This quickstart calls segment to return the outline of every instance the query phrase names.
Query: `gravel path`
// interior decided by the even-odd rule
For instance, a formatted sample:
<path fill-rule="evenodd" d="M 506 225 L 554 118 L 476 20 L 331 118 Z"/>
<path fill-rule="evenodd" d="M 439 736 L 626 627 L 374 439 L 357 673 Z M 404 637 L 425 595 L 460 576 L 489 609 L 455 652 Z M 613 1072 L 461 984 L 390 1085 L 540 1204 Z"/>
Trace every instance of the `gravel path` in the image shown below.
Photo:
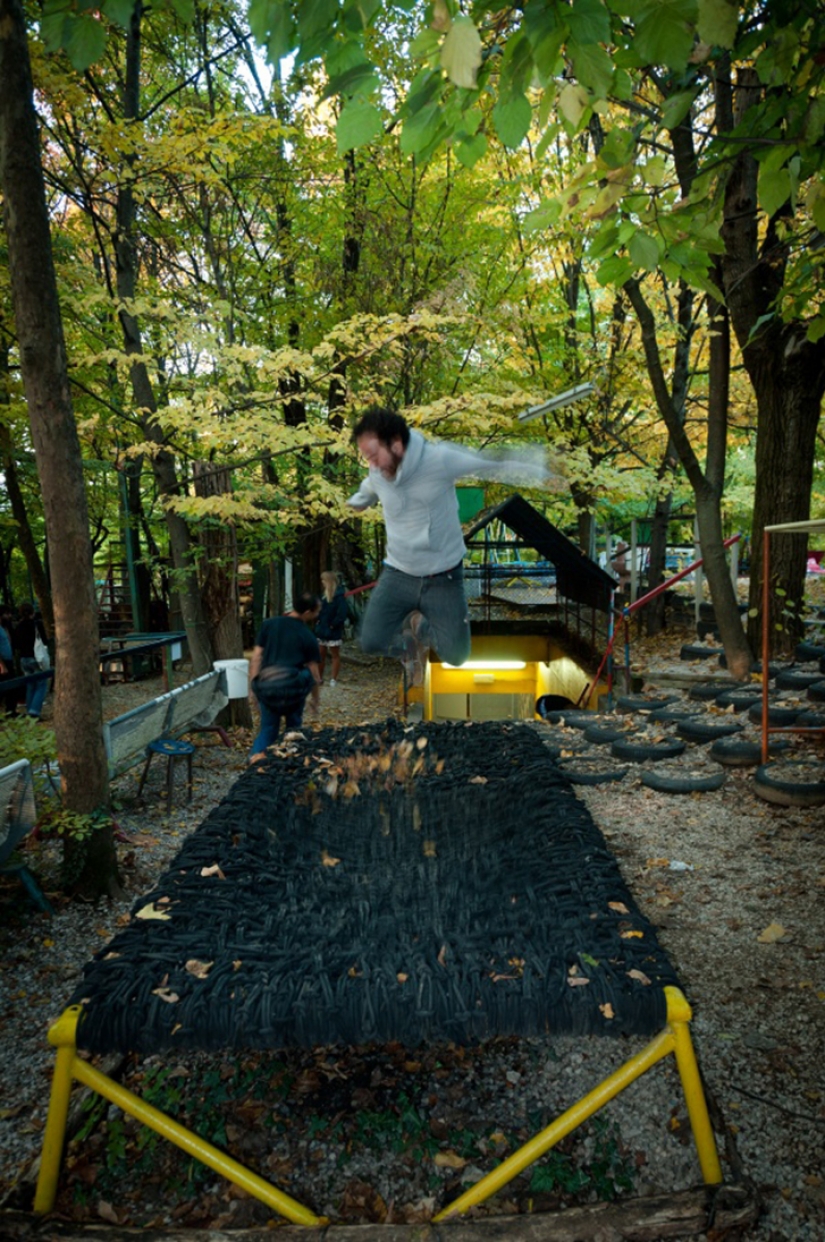
<path fill-rule="evenodd" d="M 722 790 L 678 797 L 645 788 L 633 766 L 620 783 L 577 789 L 607 838 L 643 911 L 653 920 L 694 1005 L 693 1032 L 709 1091 L 726 1128 L 726 1171 L 739 1162 L 765 1199 L 765 1214 L 746 1236 L 753 1242 L 816 1242 L 825 1237 L 825 1104 L 821 1068 L 825 1058 L 825 840 L 822 809 L 789 811 L 754 797 L 751 771 L 731 771 Z M 0 1200 L 6 1198 L 39 1148 L 53 1058 L 45 1036 L 91 954 L 128 918 L 129 910 L 243 768 L 249 738 L 241 737 L 232 751 L 207 734 L 196 755 L 194 799 L 188 806 L 180 799 L 167 819 L 163 809 L 160 766 L 151 774 L 143 807 L 134 806 L 135 772 L 117 783 L 125 841 L 118 848 L 127 894 L 124 900 L 96 908 L 66 905 L 55 893 L 58 852 L 50 843 L 38 846 L 31 860 L 58 907 L 54 920 L 27 912 L 13 883 L 0 887 L 0 950 L 5 964 L 0 982 Z M 518 1133 L 581 1094 L 633 1051 L 616 1040 L 553 1041 L 551 1051 L 533 1041 L 503 1041 L 481 1059 L 472 1055 L 422 1067 L 422 1099 L 432 1097 L 428 1127 L 449 1137 L 469 1127 L 479 1134 Z M 293 1178 L 290 1192 L 327 1180 L 330 1201 L 316 1204 L 321 1211 L 339 1211 L 348 1194 L 368 1220 L 395 1203 L 395 1220 L 425 1219 L 442 1193 L 478 1176 L 472 1159 L 437 1166 L 435 1184 L 390 1150 L 363 1158 L 356 1153 L 342 1171 L 336 1150 L 305 1135 L 270 1175 Z M 632 1168 L 634 1194 L 679 1190 L 700 1180 L 678 1083 L 670 1066 L 663 1064 L 609 1106 L 608 1133 L 619 1135 L 624 1168 Z M 338 687 L 324 689 L 320 724 L 347 724 L 384 718 L 396 709 L 396 670 L 389 664 L 346 660 Z M 152 683 L 106 689 L 109 716 L 151 696 Z M 253 1224 L 233 1199 L 221 1224 Z M 164 1186 L 155 1189 L 154 1224 L 167 1220 Z M 357 1196 L 352 1186 L 370 1187 L 384 1209 Z M 403 1071 L 372 1066 L 372 1076 L 389 1080 Z M 498 1140 L 489 1138 L 491 1160 Z"/>

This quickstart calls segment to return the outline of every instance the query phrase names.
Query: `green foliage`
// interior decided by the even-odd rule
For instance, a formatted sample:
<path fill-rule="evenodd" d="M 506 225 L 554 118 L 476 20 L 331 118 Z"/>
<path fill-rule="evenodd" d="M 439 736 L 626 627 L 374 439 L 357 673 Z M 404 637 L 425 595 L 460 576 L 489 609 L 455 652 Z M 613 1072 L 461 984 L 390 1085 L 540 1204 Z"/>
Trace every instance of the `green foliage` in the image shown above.
<path fill-rule="evenodd" d="M 28 759 L 34 773 L 36 774 L 46 765 L 56 762 L 56 743 L 54 733 L 37 720 L 26 715 L 0 715 L 0 767 L 4 767 L 23 759 Z"/>
<path fill-rule="evenodd" d="M 592 1153 L 583 1163 L 577 1163 L 572 1157 L 554 1148 L 531 1168 L 530 1191 L 535 1194 L 553 1192 L 570 1195 L 578 1194 L 589 1186 L 600 1201 L 612 1201 L 621 1194 L 631 1192 L 634 1182 L 633 1167 L 622 1152 L 620 1134 L 616 1122 L 610 1123 L 599 1116 L 592 1121 Z"/>
<path fill-rule="evenodd" d="M 37 825 L 43 833 L 55 835 L 62 839 L 70 840 L 74 843 L 80 845 L 89 841 L 94 833 L 112 822 L 109 808 L 100 808 L 90 813 L 75 812 L 63 807 L 50 807 L 41 816 Z"/>

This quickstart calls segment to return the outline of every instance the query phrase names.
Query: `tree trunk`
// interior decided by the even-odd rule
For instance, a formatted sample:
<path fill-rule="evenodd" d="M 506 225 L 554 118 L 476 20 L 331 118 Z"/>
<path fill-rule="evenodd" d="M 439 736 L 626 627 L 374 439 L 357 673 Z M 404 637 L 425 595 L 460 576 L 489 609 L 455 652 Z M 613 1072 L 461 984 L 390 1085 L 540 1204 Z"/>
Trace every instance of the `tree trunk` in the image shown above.
<path fill-rule="evenodd" d="M 651 523 L 649 551 L 649 563 L 647 589 L 652 590 L 664 582 L 669 523 L 672 506 L 672 491 L 657 496 Z M 665 598 L 663 592 L 645 605 L 645 631 L 648 636 L 654 636 L 660 633 L 664 627 L 665 611 Z M 660 472 L 663 477 L 666 470 L 671 444 Z"/>
<path fill-rule="evenodd" d="M 757 362 L 752 353 L 746 364 L 757 396 L 758 424 L 756 459 L 756 481 L 750 575 L 750 609 L 758 614 L 749 620 L 749 638 L 755 651 L 761 645 L 762 536 L 763 526 L 809 519 L 816 437 L 825 378 L 822 362 L 810 348 L 795 350 L 784 332 L 785 348 L 769 348 Z M 768 622 L 772 651 L 790 653 L 803 633 L 802 612 L 805 585 L 807 534 L 772 536 L 771 563 L 771 614 Z"/>
<path fill-rule="evenodd" d="M 816 433 L 825 389 L 825 337 L 815 343 L 808 341 L 805 321 L 783 322 L 776 312 L 776 302 L 782 292 L 789 252 L 779 233 L 778 222 L 792 214 L 788 203 L 760 231 L 757 186 L 758 164 L 746 148 L 733 164 L 725 186 L 724 219 L 721 234 L 726 249 L 720 260 L 730 316 L 757 401 L 756 484 L 751 549 L 749 641 L 756 650 L 760 647 L 762 626 L 762 540 L 763 526 L 805 520 L 809 517 Z M 802 535 L 778 538 L 772 561 L 771 615 L 767 623 L 773 649 L 790 650 L 802 631 L 800 607 L 804 591 L 807 539 Z M 717 127 L 721 133 L 730 132 L 751 106 L 761 101 L 764 89 L 753 69 L 740 69 L 735 93 L 729 68 L 723 65 L 716 80 Z"/>
<path fill-rule="evenodd" d="M 677 454 L 693 489 L 705 565 L 718 620 L 723 617 L 726 658 L 732 675 L 743 680 L 749 675 L 751 654 L 739 623 L 735 594 L 726 567 L 721 512 L 727 432 L 728 384 L 730 343 L 726 317 L 714 303 L 708 310 L 715 329 L 711 336 L 711 374 L 706 461 L 703 471 L 684 427 L 684 408 L 687 390 L 690 339 L 695 329 L 692 294 L 684 285 L 679 291 L 679 323 L 681 330 L 670 389 L 663 369 L 657 341 L 655 320 L 636 280 L 626 282 L 625 289 L 639 319 L 648 371 L 659 411 L 669 431 L 670 439 L 666 460 Z M 653 542 L 651 538 L 651 586 L 653 582 Z"/>
<path fill-rule="evenodd" d="M 693 478 L 697 520 L 705 574 L 709 586 L 716 621 L 724 648 L 728 670 L 735 679 L 745 681 L 754 660 L 741 623 L 736 586 L 731 579 L 725 555 L 721 508 L 724 487 L 727 445 L 730 366 L 730 323 L 726 308 L 712 301 L 709 306 L 709 317 L 711 322 L 708 411 L 708 428 L 705 471 L 702 479 L 697 472 Z M 717 283 L 721 274 L 717 271 Z"/>
<path fill-rule="evenodd" d="M 64 803 L 69 810 L 87 815 L 108 805 L 108 764 L 103 743 L 98 634 L 93 570 L 81 452 L 71 403 L 65 346 L 53 262 L 24 13 L 18 0 L 0 0 L 0 186 L 4 200 L 10 279 L 25 393 L 43 500 L 46 529 L 51 552 L 51 578 L 55 609 L 56 664 L 54 721 Z M 76 865 L 70 887 L 92 897 L 120 891 L 111 820 L 107 818 L 94 831 L 80 854 L 76 848 L 66 860 Z"/>

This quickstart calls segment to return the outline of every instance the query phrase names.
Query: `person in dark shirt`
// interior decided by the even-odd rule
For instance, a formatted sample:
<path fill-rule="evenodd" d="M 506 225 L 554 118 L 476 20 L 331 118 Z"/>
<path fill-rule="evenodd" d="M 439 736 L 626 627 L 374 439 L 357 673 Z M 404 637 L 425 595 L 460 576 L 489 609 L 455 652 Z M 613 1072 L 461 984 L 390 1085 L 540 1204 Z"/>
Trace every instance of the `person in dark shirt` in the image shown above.
<path fill-rule="evenodd" d="M 297 597 L 291 610 L 282 616 L 265 620 L 258 633 L 250 662 L 250 701 L 259 705 L 262 725 L 250 751 L 250 763 L 264 758 L 264 752 L 277 741 L 282 717 L 287 730 L 301 727 L 306 699 L 311 693 L 313 707 L 317 709 L 321 678 L 319 666 L 320 654 L 317 640 L 308 626 L 317 619 L 320 609 L 320 600 L 312 594 L 304 593 Z M 273 671 L 287 672 L 293 670 L 306 672 L 307 676 L 301 679 L 297 697 L 290 703 L 276 709 L 264 702 L 264 694 L 255 687 L 256 679 Z"/>

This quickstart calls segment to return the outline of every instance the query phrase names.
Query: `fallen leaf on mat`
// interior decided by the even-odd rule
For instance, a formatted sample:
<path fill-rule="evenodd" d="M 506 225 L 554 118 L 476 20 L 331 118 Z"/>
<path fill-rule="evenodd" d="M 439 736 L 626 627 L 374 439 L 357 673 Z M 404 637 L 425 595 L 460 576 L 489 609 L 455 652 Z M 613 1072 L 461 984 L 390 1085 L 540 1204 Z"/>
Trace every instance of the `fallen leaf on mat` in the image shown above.
<path fill-rule="evenodd" d="M 607 1002 L 598 1006 L 603 1015 L 607 1019 L 613 1019 L 615 1015 L 611 1002 Z"/>
<path fill-rule="evenodd" d="M 333 856 L 324 849 L 321 856 L 322 864 L 327 867 L 336 867 L 341 861 L 341 859 Z"/>
<path fill-rule="evenodd" d="M 208 976 L 209 972 L 214 964 L 213 961 L 206 962 L 196 959 L 188 959 L 185 964 L 185 970 L 197 978 L 204 979 Z"/>
<path fill-rule="evenodd" d="M 206 878 L 216 876 L 222 880 L 226 878 L 222 870 L 218 864 L 214 864 L 210 866 L 202 868 L 200 872 L 200 876 Z"/>
<path fill-rule="evenodd" d="M 640 982 L 646 986 L 651 985 L 651 980 L 643 971 L 636 969 L 632 969 L 627 972 L 628 976 Z"/>
<path fill-rule="evenodd" d="M 166 987 L 161 987 L 152 990 L 152 994 L 157 996 L 164 1001 L 168 1003 L 176 1003 L 180 998 L 178 994 Z"/>
<path fill-rule="evenodd" d="M 135 918 L 146 919 L 154 919 L 168 921 L 172 918 L 170 915 L 162 911 L 157 910 L 153 903 L 149 903 L 136 912 Z"/>

